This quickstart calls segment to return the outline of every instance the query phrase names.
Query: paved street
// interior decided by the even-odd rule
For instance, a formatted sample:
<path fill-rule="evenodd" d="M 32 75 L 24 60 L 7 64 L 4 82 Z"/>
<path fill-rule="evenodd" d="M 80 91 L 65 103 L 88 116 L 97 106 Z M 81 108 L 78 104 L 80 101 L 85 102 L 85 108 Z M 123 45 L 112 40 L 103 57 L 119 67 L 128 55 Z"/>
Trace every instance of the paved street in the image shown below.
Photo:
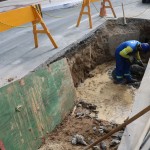
<path fill-rule="evenodd" d="M 82 0 L 12 0 L 14 1 L 10 0 L 5 0 L 1 2 L 0 3 L 0 12 L 1 12 L 13 9 L 20 7 L 22 7 L 26 5 L 39 4 L 41 4 L 42 8 L 42 10 L 52 10 L 61 8 L 65 8 L 67 4 L 68 5 L 72 6 L 76 4 L 81 3 Z"/>
<path fill-rule="evenodd" d="M 98 13 L 94 6 L 91 4 L 92 11 L 93 29 L 89 29 L 87 17 L 83 17 L 81 24 L 78 28 L 75 27 L 78 16 L 80 11 L 81 5 L 77 5 L 76 7 L 65 9 L 57 10 L 46 12 L 44 12 L 44 19 L 46 24 L 51 32 L 59 47 L 58 49 L 54 49 L 47 36 L 39 34 L 39 48 L 34 49 L 34 44 L 31 24 L 27 24 L 26 27 L 12 29 L 8 31 L 0 33 L 0 50 L 1 48 L 0 55 L 0 87 L 6 84 L 8 79 L 11 78 L 19 79 L 28 74 L 28 73 L 46 62 L 46 61 L 51 62 L 59 56 L 63 55 L 66 50 L 65 48 L 76 42 L 80 41 L 87 34 L 93 30 L 95 30 L 98 26 L 106 21 L 106 19 L 100 18 Z M 125 13 L 127 17 L 132 17 L 136 16 L 137 18 L 141 18 L 150 19 L 150 4 L 142 4 L 140 0 L 131 0 L 133 1 L 127 0 L 125 2 Z M 117 17 L 122 17 L 122 13 L 121 4 L 118 0 L 112 0 L 112 1 Z M 107 11 L 107 19 L 112 18 L 111 11 Z M 99 11 L 99 3 L 96 2 L 95 5 Z"/>

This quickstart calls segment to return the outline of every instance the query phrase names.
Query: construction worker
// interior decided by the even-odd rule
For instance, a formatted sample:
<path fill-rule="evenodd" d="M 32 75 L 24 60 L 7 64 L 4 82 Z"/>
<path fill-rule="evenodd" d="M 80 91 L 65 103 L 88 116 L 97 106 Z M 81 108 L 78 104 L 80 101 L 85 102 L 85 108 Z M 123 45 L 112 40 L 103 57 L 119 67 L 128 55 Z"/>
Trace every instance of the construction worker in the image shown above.
<path fill-rule="evenodd" d="M 137 61 L 140 66 L 144 66 L 142 60 L 141 60 L 139 52 L 141 51 L 145 53 L 149 51 L 150 49 L 150 45 L 147 43 L 141 43 L 138 41 L 134 40 L 130 40 L 122 43 L 118 46 L 115 53 L 116 63 L 116 67 L 114 71 L 113 72 L 113 78 L 115 79 L 115 83 L 132 83 L 136 82 L 136 80 L 132 78 L 130 72 L 130 68 L 131 64 L 133 64 L 135 60 Z"/>

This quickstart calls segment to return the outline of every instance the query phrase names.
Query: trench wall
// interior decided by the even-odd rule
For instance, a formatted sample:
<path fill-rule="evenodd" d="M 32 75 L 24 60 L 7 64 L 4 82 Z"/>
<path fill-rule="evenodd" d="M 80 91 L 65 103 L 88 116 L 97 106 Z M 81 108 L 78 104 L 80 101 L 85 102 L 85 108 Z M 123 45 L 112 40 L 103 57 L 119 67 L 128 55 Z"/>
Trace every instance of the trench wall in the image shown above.
<path fill-rule="evenodd" d="M 81 83 L 87 78 L 91 76 L 90 75 L 89 72 L 95 68 L 96 66 L 101 64 L 107 61 L 114 59 L 115 51 L 116 47 L 123 42 L 127 40 L 139 40 L 142 42 L 146 42 L 150 41 L 150 20 L 136 19 L 127 19 L 127 25 L 123 25 L 123 20 L 121 17 L 120 19 L 114 20 L 110 20 L 105 23 L 98 28 L 92 33 L 81 41 L 69 49 L 69 52 L 66 53 L 64 57 L 67 57 L 68 63 L 69 64 L 75 86 L 79 86 L 77 85 Z M 141 54 L 142 58 L 144 62 L 148 62 L 150 56 L 150 52 L 145 55 L 146 54 Z"/>

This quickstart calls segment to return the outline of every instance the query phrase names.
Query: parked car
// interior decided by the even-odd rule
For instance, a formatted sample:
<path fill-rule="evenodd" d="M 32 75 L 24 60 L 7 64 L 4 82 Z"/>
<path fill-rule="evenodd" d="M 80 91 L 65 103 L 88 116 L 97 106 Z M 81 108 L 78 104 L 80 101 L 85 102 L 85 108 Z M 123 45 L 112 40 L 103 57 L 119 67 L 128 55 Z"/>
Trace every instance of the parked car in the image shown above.
<path fill-rule="evenodd" d="M 150 2 L 150 0 L 142 0 L 142 3 Z"/>

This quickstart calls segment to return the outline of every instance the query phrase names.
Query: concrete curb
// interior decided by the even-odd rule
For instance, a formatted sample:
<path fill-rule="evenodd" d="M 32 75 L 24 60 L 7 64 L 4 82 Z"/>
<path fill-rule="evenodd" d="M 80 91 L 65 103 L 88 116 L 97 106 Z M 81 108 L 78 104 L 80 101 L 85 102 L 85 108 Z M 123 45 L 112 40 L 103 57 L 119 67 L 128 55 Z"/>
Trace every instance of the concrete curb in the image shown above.
<path fill-rule="evenodd" d="M 66 2 L 61 2 L 63 3 L 59 2 L 58 4 L 58 2 L 51 4 L 47 5 L 43 5 L 42 7 L 42 11 L 46 11 L 53 10 L 62 9 L 69 8 L 81 3 L 83 1 L 81 0 L 76 0 L 69 2 L 70 1 Z"/>

